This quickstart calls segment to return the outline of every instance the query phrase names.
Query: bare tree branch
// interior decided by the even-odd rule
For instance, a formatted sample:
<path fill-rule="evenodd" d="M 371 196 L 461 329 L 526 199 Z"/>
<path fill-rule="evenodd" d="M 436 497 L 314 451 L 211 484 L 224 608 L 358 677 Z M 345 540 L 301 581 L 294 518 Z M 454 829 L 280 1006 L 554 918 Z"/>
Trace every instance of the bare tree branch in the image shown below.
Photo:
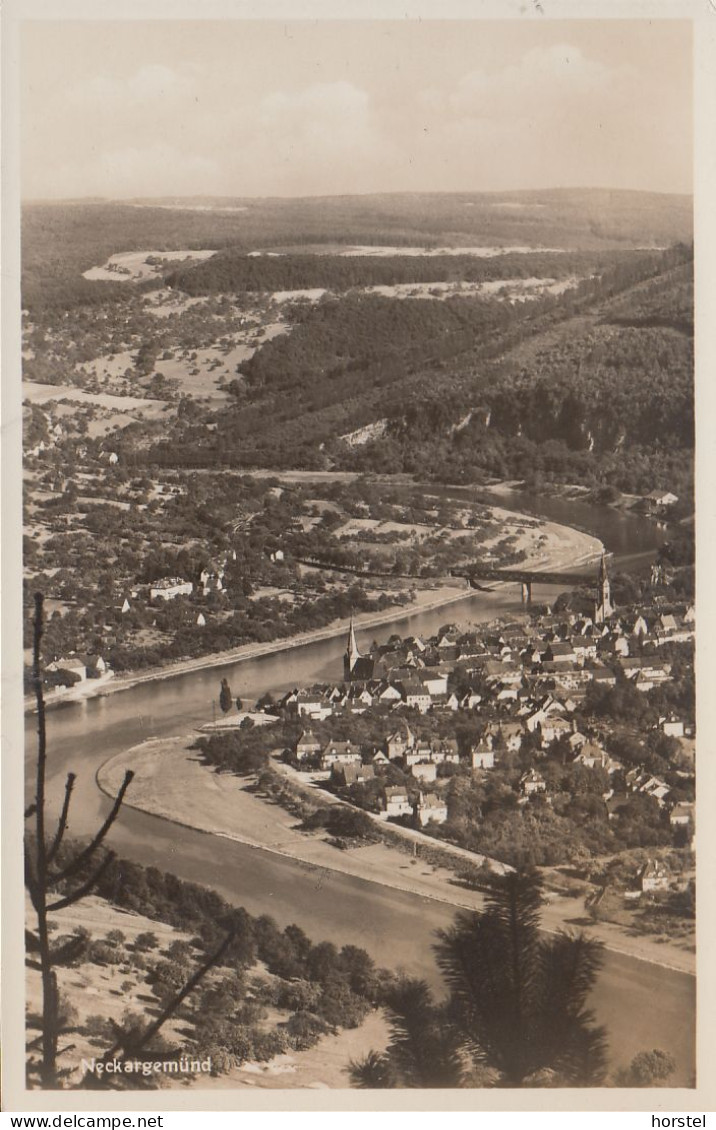
<path fill-rule="evenodd" d="M 232 931 L 224 940 L 217 951 L 209 957 L 184 986 L 172 999 L 153 1024 L 143 1032 L 140 1038 L 128 1050 L 120 1039 L 104 1056 L 105 1061 L 111 1060 L 119 1050 L 130 1051 L 135 1054 L 148 1044 L 161 1028 L 177 1010 L 186 998 L 213 967 L 218 965 L 236 937 L 236 932 Z"/>
<path fill-rule="evenodd" d="M 55 902 L 48 905 L 47 908 L 48 912 L 58 911 L 67 907 L 73 904 L 89 894 L 99 881 L 104 873 L 115 858 L 115 854 L 110 852 L 85 883 L 74 891 Z"/>
<path fill-rule="evenodd" d="M 67 777 L 65 787 L 65 793 L 63 805 L 55 838 L 47 854 L 47 858 L 48 864 L 53 861 L 59 849 L 66 830 L 71 797 L 76 777 L 74 773 L 70 772 Z"/>
<path fill-rule="evenodd" d="M 69 877 L 82 867 L 95 853 L 102 843 L 115 821 L 124 799 L 127 790 L 134 776 L 133 771 L 127 770 L 122 784 L 110 812 L 99 831 L 89 845 L 58 873 L 53 874 L 49 877 L 52 884 L 58 883 Z"/>

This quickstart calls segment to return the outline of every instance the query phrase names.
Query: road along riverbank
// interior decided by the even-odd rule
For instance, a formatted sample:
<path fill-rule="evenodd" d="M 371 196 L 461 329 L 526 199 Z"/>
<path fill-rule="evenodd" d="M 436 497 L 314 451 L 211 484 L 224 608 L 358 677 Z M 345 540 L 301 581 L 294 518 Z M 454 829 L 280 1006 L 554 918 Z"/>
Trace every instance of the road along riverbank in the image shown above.
<path fill-rule="evenodd" d="M 254 780 L 217 772 L 202 762 L 200 751 L 192 750 L 195 734 L 150 740 L 108 760 L 97 770 L 97 783 L 108 796 L 115 795 L 128 768 L 135 773 L 125 804 L 173 823 L 308 864 L 318 871 L 333 871 L 460 908 L 481 909 L 485 902 L 482 894 L 457 884 L 455 872 L 446 866 L 436 867 L 381 842 L 346 851 L 334 847 L 319 833 L 307 834 L 299 830 L 296 818 L 269 799 L 250 791 Z M 643 936 L 633 936 L 606 922 L 588 925 L 589 933 L 618 953 L 683 973 L 695 974 L 695 955 L 687 950 Z M 575 921 L 584 919 L 584 900 L 550 893 L 542 918 L 547 930 L 573 929 Z M 462 851 L 454 857 L 456 870 L 468 855 L 479 865 L 483 857 Z M 436 842 L 434 847 L 450 848 Z"/>
<path fill-rule="evenodd" d="M 430 898 L 316 866 L 223 837 L 201 832 L 126 806 L 111 831 L 111 846 L 122 857 L 217 891 L 230 902 L 256 915 L 269 914 L 282 926 L 295 921 L 311 938 L 364 947 L 378 963 L 426 980 L 439 994 L 444 988 L 433 954 L 436 930 L 451 925 L 456 907 Z M 110 810 L 110 800 L 96 787 L 95 772 L 104 762 L 149 738 L 187 733 L 210 717 L 223 674 L 246 703 L 271 690 L 275 695 L 289 688 L 341 677 L 343 644 L 338 627 L 336 636 L 235 664 L 171 677 L 164 671 L 160 680 L 114 695 L 70 703 L 48 712 L 48 804 L 54 814 L 61 808 L 67 771 L 77 773 L 71 817 L 71 835 L 91 836 Z M 590 1004 L 609 1032 L 612 1063 L 623 1065 L 644 1048 L 661 1047 L 673 1055 L 678 1065 L 672 1081 L 675 1086 L 691 1086 L 694 1074 L 695 979 L 690 975 L 627 956 L 612 948 L 606 952 L 604 966 Z M 578 525 L 598 536 L 615 555 L 615 569 L 645 568 L 663 539 L 650 523 L 600 508 L 560 503 L 559 512 L 534 500 L 534 513 L 566 526 Z M 487 593 L 468 590 L 451 608 L 449 618 L 467 626 L 521 613 L 518 585 Z M 388 621 L 370 632 L 382 643 L 392 634 L 432 636 L 447 619 L 441 607 L 429 612 L 412 607 L 393 611 Z M 26 717 L 26 752 L 30 800 L 37 740 L 35 716 Z M 549 602 L 560 589 L 540 585 L 534 599 Z M 359 629 L 359 646 L 369 645 L 371 637 Z M 573 918 L 584 917 L 580 906 Z M 525 509 L 522 498 L 514 510 Z"/>

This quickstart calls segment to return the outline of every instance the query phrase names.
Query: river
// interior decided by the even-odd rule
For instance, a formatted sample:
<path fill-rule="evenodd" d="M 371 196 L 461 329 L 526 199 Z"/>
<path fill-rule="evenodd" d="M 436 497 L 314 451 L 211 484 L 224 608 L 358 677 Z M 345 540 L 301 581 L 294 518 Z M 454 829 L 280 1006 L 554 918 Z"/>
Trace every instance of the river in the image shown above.
<path fill-rule="evenodd" d="M 124 809 L 111 834 L 112 845 L 119 854 L 213 888 L 251 913 L 270 913 L 281 925 L 296 921 L 312 938 L 359 945 L 367 949 L 380 964 L 424 977 L 438 989 L 440 980 L 430 953 L 435 930 L 450 923 L 454 912 L 444 904 L 336 873 L 318 872 L 312 867 L 240 844 L 187 829 L 131 809 Z M 227 676 L 235 694 L 250 702 L 263 693 L 341 677 L 344 639 L 335 637 L 285 652 L 140 685 L 110 696 L 61 705 L 48 712 L 49 803 L 58 807 L 67 771 L 77 772 L 69 834 L 82 835 L 93 829 L 109 807 L 96 785 L 95 772 L 105 760 L 147 738 L 184 733 L 210 718 L 221 678 Z M 673 1083 L 688 1086 L 694 1074 L 694 979 L 684 974 L 609 952 L 593 1001 L 599 1020 L 608 1024 L 613 1060 L 622 1064 L 643 1048 L 661 1047 L 671 1052 L 679 1065 Z M 609 510 L 553 499 L 536 500 L 517 493 L 513 498 L 501 497 L 499 504 L 587 530 L 602 539 L 615 556 L 614 569 L 642 568 L 665 535 L 651 523 Z M 474 593 L 447 608 L 410 613 L 372 630 L 362 641 L 385 640 L 393 633 L 431 635 L 446 621 L 476 622 L 521 609 L 517 586 L 490 594 Z M 26 719 L 28 761 L 34 762 L 36 715 Z M 535 586 L 536 601 L 555 597 L 555 586 Z"/>

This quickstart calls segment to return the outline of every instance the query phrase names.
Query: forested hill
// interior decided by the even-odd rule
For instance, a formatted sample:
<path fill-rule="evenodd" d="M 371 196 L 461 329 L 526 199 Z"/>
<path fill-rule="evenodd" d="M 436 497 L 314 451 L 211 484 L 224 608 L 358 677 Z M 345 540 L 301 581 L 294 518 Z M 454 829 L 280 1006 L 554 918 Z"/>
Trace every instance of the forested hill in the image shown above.
<path fill-rule="evenodd" d="M 227 251 L 221 270 L 232 260 L 262 250 L 332 253 L 352 245 L 371 247 L 416 248 L 506 247 L 553 248 L 579 252 L 662 247 L 692 239 L 692 200 L 689 196 L 603 189 L 544 190 L 498 193 L 408 193 L 320 198 L 173 199 L 124 201 L 100 200 L 25 203 L 22 212 L 23 305 L 32 310 L 127 302 L 129 294 L 120 284 L 105 283 L 100 287 L 82 278 L 82 272 L 119 252 L 142 250 L 210 249 Z M 200 287 L 201 272 L 188 282 L 187 287 Z M 331 285 L 324 282 L 293 285 Z"/>
<path fill-rule="evenodd" d="M 635 251 L 552 251 L 508 252 L 484 257 L 457 253 L 412 255 L 400 254 L 322 254 L 317 250 L 311 253 L 254 255 L 233 251 L 225 251 L 200 264 L 188 264 L 166 276 L 167 285 L 191 296 L 243 292 L 273 292 L 316 288 L 341 293 L 353 288 L 442 283 L 478 283 L 510 279 L 547 278 L 557 280 L 601 274 L 620 265 L 627 270 Z"/>
<path fill-rule="evenodd" d="M 478 481 L 488 476 L 538 481 L 542 477 L 647 493 L 656 488 L 671 489 L 681 497 L 690 496 L 693 437 L 693 315 L 692 250 L 682 244 L 664 253 L 634 253 L 561 295 L 520 303 L 455 296 L 442 302 L 351 293 L 295 310 L 292 333 L 265 344 L 243 368 L 235 389 L 235 406 L 222 413 L 215 431 L 185 426 L 153 446 L 150 461 L 204 465 L 337 467 L 389 472 L 404 471 L 451 481 Z M 380 420 L 379 436 L 361 446 L 350 446 L 339 437 Z"/>
<path fill-rule="evenodd" d="M 693 416 L 693 286 L 691 261 L 675 266 L 605 302 L 596 303 L 588 315 L 582 312 L 508 350 L 502 358 L 486 365 L 471 387 L 452 392 L 447 381 L 391 416 L 381 440 L 344 454 L 343 465 L 410 470 L 427 461 L 437 478 L 468 480 L 485 475 L 524 479 L 536 485 L 543 478 L 610 486 L 642 494 L 657 488 L 672 490 L 684 499 L 692 496 Z"/>

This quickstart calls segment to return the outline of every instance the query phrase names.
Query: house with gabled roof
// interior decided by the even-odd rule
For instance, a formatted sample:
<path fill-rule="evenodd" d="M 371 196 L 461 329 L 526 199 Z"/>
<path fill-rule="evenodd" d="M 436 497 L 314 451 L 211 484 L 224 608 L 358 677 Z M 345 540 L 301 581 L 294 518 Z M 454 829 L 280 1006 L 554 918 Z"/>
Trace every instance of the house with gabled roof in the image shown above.
<path fill-rule="evenodd" d="M 359 747 L 351 743 L 349 738 L 347 741 L 330 741 L 322 748 L 320 765 L 323 770 L 330 769 L 335 764 L 361 763 L 362 759 Z"/>
<path fill-rule="evenodd" d="M 437 764 L 433 761 L 428 762 L 420 762 L 411 766 L 412 775 L 417 779 L 421 781 L 430 783 L 435 781 L 437 777 Z"/>
<path fill-rule="evenodd" d="M 494 768 L 495 764 L 495 753 L 492 744 L 483 739 L 473 746 L 470 751 L 471 769 L 481 769 L 485 770 Z"/>
<path fill-rule="evenodd" d="M 408 750 L 413 748 L 415 744 L 415 737 L 406 722 L 403 722 L 402 726 L 397 730 L 386 738 L 386 749 L 387 755 L 390 760 L 395 760 L 404 758 Z"/>
<path fill-rule="evenodd" d="M 669 814 L 669 820 L 672 827 L 685 826 L 692 822 L 694 818 L 695 806 L 693 802 L 679 802 L 674 805 Z"/>
<path fill-rule="evenodd" d="M 432 821 L 439 823 L 445 822 L 448 817 L 448 810 L 446 802 L 434 793 L 430 793 L 424 794 L 421 792 L 417 803 L 415 807 L 415 813 L 419 824 L 423 827 Z"/>
<path fill-rule="evenodd" d="M 649 859 L 639 872 L 638 877 L 639 886 L 643 892 L 663 891 L 668 889 L 671 878 L 671 874 L 663 861 Z"/>
<path fill-rule="evenodd" d="M 403 696 L 405 702 L 407 706 L 415 709 L 422 713 L 427 713 L 430 709 L 432 705 L 432 699 L 430 693 L 427 689 L 421 682 L 415 680 L 409 682 L 407 681 L 402 684 Z"/>
<path fill-rule="evenodd" d="M 587 741 L 580 747 L 573 760 L 573 764 L 578 764 L 591 769 L 596 768 L 607 769 L 610 761 L 609 754 L 599 745 L 591 741 Z"/>
<path fill-rule="evenodd" d="M 643 615 L 639 614 L 636 617 L 631 627 L 631 635 L 638 638 L 647 636 L 649 632 L 648 624 Z"/>
<path fill-rule="evenodd" d="M 74 657 L 62 657 L 48 664 L 46 670 L 53 673 L 60 671 L 66 671 L 76 676 L 79 682 L 86 682 L 88 675 L 86 665 L 83 660 L 76 656 Z"/>
<path fill-rule="evenodd" d="M 407 788 L 402 786 L 388 786 L 385 790 L 385 812 L 387 817 L 411 816 L 413 813 L 413 806 L 409 798 L 409 794 Z"/>
<path fill-rule="evenodd" d="M 297 691 L 295 705 L 298 714 L 321 720 L 331 716 L 333 712 L 333 704 L 327 700 L 321 688 L 308 688 Z"/>
<path fill-rule="evenodd" d="M 372 765 L 355 762 L 345 763 L 335 762 L 331 768 L 331 779 L 340 785 L 349 786 L 356 784 L 364 783 L 375 779 L 375 772 Z"/>
<path fill-rule="evenodd" d="M 543 743 L 549 744 L 556 739 L 573 734 L 570 722 L 558 715 L 549 715 L 541 725 L 541 731 Z"/>
<path fill-rule="evenodd" d="M 297 761 L 304 761 L 312 758 L 318 755 L 321 750 L 321 744 L 311 729 L 301 733 L 297 742 L 295 752 Z"/>
<path fill-rule="evenodd" d="M 546 791 L 546 782 L 544 777 L 536 770 L 533 768 L 524 773 L 520 779 L 520 789 L 523 796 L 528 797 Z"/>

